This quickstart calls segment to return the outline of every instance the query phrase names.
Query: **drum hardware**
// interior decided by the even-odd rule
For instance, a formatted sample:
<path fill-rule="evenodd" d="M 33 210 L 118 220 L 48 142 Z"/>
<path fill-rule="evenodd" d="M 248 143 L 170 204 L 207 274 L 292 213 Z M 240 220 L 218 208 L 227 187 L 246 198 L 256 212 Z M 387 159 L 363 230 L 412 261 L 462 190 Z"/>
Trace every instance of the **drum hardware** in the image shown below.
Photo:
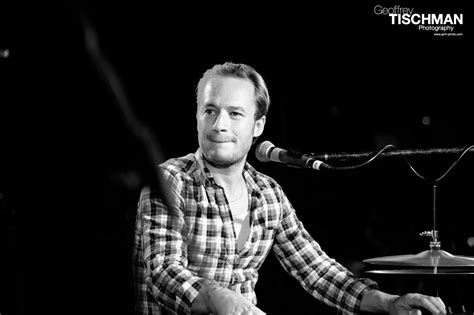
<path fill-rule="evenodd" d="M 454 255 L 441 249 L 441 243 L 439 240 L 439 232 L 436 228 L 436 202 L 437 186 L 433 184 L 433 226 L 432 230 L 421 232 L 419 235 L 423 237 L 430 237 L 429 249 L 414 255 L 409 255 L 387 256 L 363 260 L 365 263 L 388 266 L 393 269 L 377 270 L 372 270 L 364 271 L 368 274 L 377 275 L 395 275 L 398 279 L 401 275 L 407 277 L 404 281 L 411 279 L 423 278 L 428 281 L 425 284 L 436 279 L 436 288 L 443 287 L 443 284 L 454 279 L 463 279 L 474 276 L 474 257 Z M 447 305 L 446 309 L 448 315 L 474 315 L 473 311 L 466 311 L 464 304 L 459 307 L 455 307 L 451 305 Z M 461 303 L 466 300 L 460 298 L 457 294 L 457 301 L 451 301 L 451 303 Z M 458 285 L 458 282 L 453 283 Z M 447 286 L 452 286 L 452 283 Z"/>
<path fill-rule="evenodd" d="M 419 236 L 431 237 L 432 239 L 429 244 L 430 249 L 415 255 L 409 255 L 387 256 L 362 260 L 364 262 L 370 264 L 406 267 L 420 267 L 424 268 L 429 267 L 433 268 L 433 274 L 438 273 L 438 268 L 461 268 L 470 267 L 474 268 L 474 257 L 464 256 L 455 256 L 441 249 L 441 243 L 438 238 L 438 231 L 436 228 L 436 205 L 437 185 L 433 185 L 433 229 L 428 231 L 421 232 Z"/>

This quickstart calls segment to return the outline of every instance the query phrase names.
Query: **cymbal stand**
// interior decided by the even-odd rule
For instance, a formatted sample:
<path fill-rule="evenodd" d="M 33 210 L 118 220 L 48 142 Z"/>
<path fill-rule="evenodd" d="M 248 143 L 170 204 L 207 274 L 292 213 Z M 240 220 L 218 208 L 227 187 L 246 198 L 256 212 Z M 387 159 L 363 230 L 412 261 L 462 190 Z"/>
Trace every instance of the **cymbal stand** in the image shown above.
<path fill-rule="evenodd" d="M 435 183 L 433 186 L 433 229 L 429 231 L 425 231 L 420 233 L 421 236 L 425 236 L 432 237 L 432 241 L 430 241 L 430 252 L 436 254 L 432 256 L 432 264 L 434 267 L 434 273 L 437 273 L 437 268 L 439 264 L 439 258 L 440 260 L 439 252 L 441 247 L 441 243 L 438 239 L 438 230 L 436 230 L 436 204 L 437 190 L 437 186 Z"/>

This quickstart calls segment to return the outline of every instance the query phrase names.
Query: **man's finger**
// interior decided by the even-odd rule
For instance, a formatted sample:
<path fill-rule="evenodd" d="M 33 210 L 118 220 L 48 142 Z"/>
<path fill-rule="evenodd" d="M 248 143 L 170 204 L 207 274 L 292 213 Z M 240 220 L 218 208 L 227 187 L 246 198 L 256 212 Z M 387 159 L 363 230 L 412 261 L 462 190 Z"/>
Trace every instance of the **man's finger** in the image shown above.
<path fill-rule="evenodd" d="M 422 315 L 421 310 L 417 309 L 411 309 L 408 311 L 408 315 Z"/>
<path fill-rule="evenodd" d="M 428 310 L 433 314 L 437 314 L 443 311 L 443 307 L 442 307 L 437 299 L 433 297 L 427 296 L 421 294 L 417 294 L 417 295 L 413 297 L 413 306 L 421 306 Z"/>
<path fill-rule="evenodd" d="M 435 297 L 429 296 L 430 301 L 435 305 L 439 312 L 444 313 L 446 313 L 446 307 L 441 298 L 439 297 Z"/>

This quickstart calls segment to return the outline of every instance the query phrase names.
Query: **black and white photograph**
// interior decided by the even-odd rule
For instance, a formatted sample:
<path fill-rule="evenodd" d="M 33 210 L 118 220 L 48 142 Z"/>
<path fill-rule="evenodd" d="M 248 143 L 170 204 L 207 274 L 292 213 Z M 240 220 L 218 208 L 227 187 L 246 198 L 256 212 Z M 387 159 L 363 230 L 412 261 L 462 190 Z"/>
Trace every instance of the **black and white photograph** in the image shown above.
<path fill-rule="evenodd" d="M 466 1 L 435 1 L 381 0 L 313 3 L 279 2 L 184 3 L 73 0 L 30 3 L 4 3 L 0 12 L 0 315 L 47 314 L 376 314 L 406 315 L 417 314 L 474 314 L 474 239 L 472 195 L 474 186 L 474 134 L 472 108 L 472 18 Z"/>

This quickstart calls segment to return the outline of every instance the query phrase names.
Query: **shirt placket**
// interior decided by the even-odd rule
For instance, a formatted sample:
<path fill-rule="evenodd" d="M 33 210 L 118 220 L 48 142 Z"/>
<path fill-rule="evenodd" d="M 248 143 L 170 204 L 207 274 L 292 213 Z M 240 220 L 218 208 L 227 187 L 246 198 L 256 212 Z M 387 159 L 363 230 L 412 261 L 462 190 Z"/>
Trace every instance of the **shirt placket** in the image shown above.
<path fill-rule="evenodd" d="M 235 255 L 233 261 L 233 269 L 232 273 L 231 284 L 235 284 L 237 282 L 242 282 L 246 280 L 244 274 L 243 270 L 243 266 L 241 266 L 241 262 L 242 256 L 248 255 L 249 250 L 252 243 L 252 239 L 254 239 L 254 230 L 253 225 L 255 221 L 254 216 L 256 216 L 260 208 L 261 208 L 260 193 L 252 189 L 250 196 L 250 201 L 249 226 L 250 230 L 247 241 L 243 247 L 240 252 L 235 251 Z M 253 266 L 247 266 L 250 268 Z"/>
<path fill-rule="evenodd" d="M 235 282 L 235 278 L 233 270 L 235 257 L 237 256 L 236 251 L 236 239 L 234 233 L 234 228 L 230 208 L 226 200 L 225 193 L 223 188 L 218 185 L 215 189 L 216 195 L 216 199 L 223 225 L 224 236 L 223 241 L 223 248 L 225 248 L 225 274 L 228 281 L 229 285 L 231 285 Z"/>

